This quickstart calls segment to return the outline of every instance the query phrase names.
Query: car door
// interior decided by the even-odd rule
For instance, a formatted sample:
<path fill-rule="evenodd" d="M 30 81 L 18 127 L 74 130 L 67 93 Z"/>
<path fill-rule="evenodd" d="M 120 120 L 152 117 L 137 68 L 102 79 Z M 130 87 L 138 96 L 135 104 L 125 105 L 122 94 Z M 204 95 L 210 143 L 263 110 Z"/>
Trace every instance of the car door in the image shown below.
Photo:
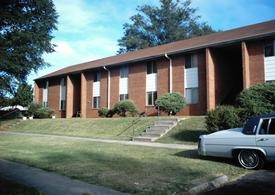
<path fill-rule="evenodd" d="M 269 118 L 265 119 L 262 119 L 261 124 L 258 130 L 258 132 L 256 136 L 256 142 L 257 146 L 263 148 L 266 152 L 268 161 L 269 160 L 275 160 L 275 118 Z"/>

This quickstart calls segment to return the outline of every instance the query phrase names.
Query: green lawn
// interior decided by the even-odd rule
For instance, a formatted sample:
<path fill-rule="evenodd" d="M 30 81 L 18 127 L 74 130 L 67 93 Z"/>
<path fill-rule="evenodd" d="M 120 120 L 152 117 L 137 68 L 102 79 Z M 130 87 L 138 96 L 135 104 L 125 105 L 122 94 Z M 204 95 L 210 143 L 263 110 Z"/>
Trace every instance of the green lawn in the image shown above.
<path fill-rule="evenodd" d="M 134 131 L 136 136 L 141 134 L 144 130 L 152 124 L 159 118 L 155 117 L 144 117 L 142 118 L 129 118 L 87 119 L 39 119 L 23 121 L 19 124 L 9 129 L 14 131 L 23 132 L 50 134 L 61 135 L 76 136 L 98 138 L 108 139 L 125 140 L 131 140 Z M 173 129 L 170 132 L 156 142 L 167 143 L 190 144 L 197 144 L 197 142 L 199 135 L 207 133 L 205 126 L 205 117 L 189 117 L 182 121 Z"/>
<path fill-rule="evenodd" d="M 141 118 L 116 118 L 84 119 L 39 119 L 23 121 L 19 124 L 9 129 L 14 131 L 25 132 L 39 133 L 61 135 L 76 136 L 87 137 L 108 139 L 129 140 L 132 138 L 134 129 L 135 135 L 139 135 L 157 119 L 154 117 L 145 117 Z"/>
<path fill-rule="evenodd" d="M 130 146 L 115 144 L 96 143 L 85 141 L 70 141 L 60 138 L 33 137 L 14 135 L 6 135 L 2 134 L 0 137 L 0 158 L 23 163 L 33 166 L 52 171 L 91 183 L 113 188 L 113 189 L 134 194 L 170 194 L 187 190 L 194 185 L 206 180 L 211 179 L 220 174 L 224 174 L 230 177 L 231 179 L 247 172 L 247 171 L 241 168 L 237 167 L 226 161 L 218 159 L 201 159 L 197 154 L 197 150 L 186 150 L 188 151 L 169 149 L 161 149 L 137 146 Z"/>
<path fill-rule="evenodd" d="M 197 144 L 198 139 L 200 135 L 204 134 L 208 134 L 208 133 L 205 127 L 205 118 L 203 117 L 189 117 L 184 120 L 180 122 L 177 126 L 170 131 L 164 136 L 158 140 L 157 141 L 157 142 L 166 143 L 188 144 Z"/>

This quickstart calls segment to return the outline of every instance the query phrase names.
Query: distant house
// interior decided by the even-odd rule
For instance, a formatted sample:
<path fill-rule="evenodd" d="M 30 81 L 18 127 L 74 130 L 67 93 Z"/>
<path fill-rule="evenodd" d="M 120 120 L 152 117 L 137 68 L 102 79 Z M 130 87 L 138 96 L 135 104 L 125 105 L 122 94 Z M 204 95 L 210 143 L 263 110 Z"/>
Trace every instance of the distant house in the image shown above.
<path fill-rule="evenodd" d="M 133 100 L 141 112 L 154 116 L 157 112 L 154 106 L 154 100 L 168 92 L 178 92 L 184 95 L 188 104 L 178 115 L 201 115 L 221 104 L 231 104 L 238 93 L 242 90 L 256 84 L 275 80 L 275 20 L 257 24 L 180 41 L 105 58 L 68 67 L 62 69 L 39 78 L 35 79 L 35 101 L 55 109 L 56 116 L 70 118 L 80 112 L 82 117 L 98 117 L 98 107 L 111 107 L 120 100 L 129 99 Z"/>

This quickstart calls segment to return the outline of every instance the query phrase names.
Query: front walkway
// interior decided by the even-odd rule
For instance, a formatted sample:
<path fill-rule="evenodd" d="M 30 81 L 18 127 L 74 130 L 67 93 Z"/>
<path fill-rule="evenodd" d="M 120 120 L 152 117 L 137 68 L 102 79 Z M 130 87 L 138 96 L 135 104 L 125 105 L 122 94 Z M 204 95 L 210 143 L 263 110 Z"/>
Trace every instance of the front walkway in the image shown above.
<path fill-rule="evenodd" d="M 28 136 L 45 137 L 58 138 L 72 140 L 79 140 L 97 142 L 108 143 L 119 144 L 128 145 L 143 146 L 160 148 L 175 149 L 188 150 L 192 150 L 197 149 L 197 146 L 195 145 L 174 144 L 169 144 L 150 142 L 143 142 L 123 141 L 119 140 L 99 139 L 82 137 L 69 136 L 59 135 L 46 134 L 30 133 L 15 132 L 9 131 L 0 131 L 0 133 L 7 134 L 24 136 Z"/>
<path fill-rule="evenodd" d="M 77 180 L 66 177 L 52 172 L 48 172 L 37 168 L 30 167 L 26 165 L 21 164 L 4 160 L 0 160 L 0 173 L 1 177 L 3 177 L 36 189 L 39 191 L 48 195 L 84 195 L 82 194 L 89 195 L 122 195 L 126 194 L 116 191 L 103 187 L 90 184 Z"/>

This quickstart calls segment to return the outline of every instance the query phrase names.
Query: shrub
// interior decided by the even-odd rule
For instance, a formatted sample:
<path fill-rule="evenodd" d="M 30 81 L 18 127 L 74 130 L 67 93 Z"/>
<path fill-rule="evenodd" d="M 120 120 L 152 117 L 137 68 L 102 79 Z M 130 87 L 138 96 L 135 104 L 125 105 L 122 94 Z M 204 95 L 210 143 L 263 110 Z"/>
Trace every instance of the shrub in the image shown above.
<path fill-rule="evenodd" d="M 275 83 L 265 83 L 263 84 L 259 84 L 251 87 L 242 91 L 237 99 L 237 103 L 240 107 L 244 109 L 243 114 L 244 118 L 247 118 L 251 116 L 270 113 L 275 111 Z"/>
<path fill-rule="evenodd" d="M 111 109 L 105 108 L 103 107 L 99 109 L 98 112 L 99 116 L 102 117 L 112 117 L 114 115 L 114 111 Z"/>
<path fill-rule="evenodd" d="M 208 131 L 213 132 L 221 130 L 226 129 L 237 127 L 241 127 L 243 125 L 243 121 L 242 120 L 239 116 L 240 115 L 241 109 L 233 107 L 234 106 L 219 106 L 214 110 L 212 110 L 207 113 L 206 120 L 206 127 Z"/>
<path fill-rule="evenodd" d="M 125 100 L 117 102 L 112 110 L 113 113 L 111 114 L 115 114 L 115 113 L 119 115 L 124 117 L 128 115 L 126 114 L 130 114 L 132 116 L 136 116 L 138 114 L 138 110 L 133 102 L 134 101 L 128 100 Z"/>
<path fill-rule="evenodd" d="M 35 118 L 49 118 L 55 114 L 54 110 L 48 107 L 43 107 L 42 105 L 33 103 L 29 106 L 27 114 L 30 116 L 33 116 Z"/>
<path fill-rule="evenodd" d="M 174 92 L 172 93 L 168 93 L 158 98 L 155 103 L 156 104 L 156 108 L 160 110 L 161 111 L 165 112 L 169 115 L 174 115 L 182 109 L 186 104 L 185 98 L 179 93 Z"/>

